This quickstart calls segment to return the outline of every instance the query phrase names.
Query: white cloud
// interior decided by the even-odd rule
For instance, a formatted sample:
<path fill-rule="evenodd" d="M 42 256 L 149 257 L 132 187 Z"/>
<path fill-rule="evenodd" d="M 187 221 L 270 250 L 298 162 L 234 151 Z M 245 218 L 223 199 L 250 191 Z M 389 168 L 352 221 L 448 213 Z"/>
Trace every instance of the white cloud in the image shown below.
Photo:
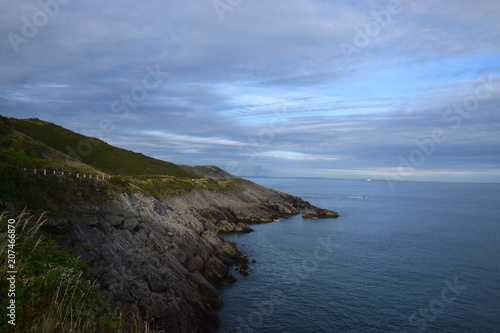
<path fill-rule="evenodd" d="M 268 150 L 270 151 L 257 152 L 253 154 L 247 154 L 244 156 L 267 157 L 278 159 L 293 161 L 336 161 L 340 159 L 337 157 L 332 157 L 316 155 L 290 151 L 274 150 Z"/>
<path fill-rule="evenodd" d="M 39 9 L 38 1 L 6 1 L 0 14 L 0 72 L 0 114 L 19 117 L 39 117 L 87 134 L 99 131 L 99 122 L 104 118 L 112 120 L 115 130 L 104 135 L 106 139 L 123 147 L 141 151 L 169 151 L 161 156 L 190 160 L 226 162 L 236 160 L 242 164 L 258 163 L 249 158 L 257 156 L 263 170 L 306 168 L 311 175 L 334 166 L 343 173 L 361 177 L 398 164 L 398 156 L 411 153 L 416 139 L 426 138 L 436 127 L 450 128 L 450 124 L 443 121 L 443 112 L 469 94 L 480 76 L 500 77 L 500 28 L 498 21 L 500 2 L 493 0 L 401 1 L 403 9 L 347 62 L 339 46 L 341 42 L 354 43 L 357 28 L 364 29 L 373 11 L 387 10 L 386 0 L 361 1 L 291 0 L 245 1 L 220 20 L 210 1 L 153 0 L 124 6 L 119 0 L 71 1 L 27 42 L 19 45 L 20 53 L 14 53 L 6 36 L 10 32 L 22 34 L 23 16 L 30 18 Z M 426 160 L 425 168 L 452 170 L 458 178 L 471 168 L 478 171 L 499 163 L 500 105 L 496 91 L 468 118 L 464 118 L 459 131 L 451 132 L 447 143 L 439 146 L 435 154 Z M 169 75 L 124 117 L 112 111 L 112 102 L 140 87 L 148 66 L 157 67 Z M 273 141 L 253 154 L 241 153 L 240 147 L 250 146 L 261 131 L 272 128 Z M 278 127 L 269 125 L 278 116 Z"/>

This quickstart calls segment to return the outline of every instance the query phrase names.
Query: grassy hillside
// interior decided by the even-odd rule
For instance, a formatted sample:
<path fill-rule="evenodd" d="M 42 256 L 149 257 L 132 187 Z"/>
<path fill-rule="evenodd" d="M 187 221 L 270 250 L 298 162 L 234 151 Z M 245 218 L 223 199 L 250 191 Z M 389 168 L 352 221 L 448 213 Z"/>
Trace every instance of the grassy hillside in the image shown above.
<path fill-rule="evenodd" d="M 69 156 L 72 160 L 80 162 L 108 174 L 121 175 L 167 175 L 176 177 L 193 178 L 201 177 L 196 173 L 171 163 L 159 160 L 141 154 L 111 146 L 103 141 L 76 133 L 54 124 L 36 119 L 19 119 L 0 117 L 0 128 L 2 128 L 0 134 L 9 134 L 9 129 L 16 131 L 19 136 L 26 136 L 45 145 L 62 154 Z M 19 157 L 15 153 L 11 155 L 10 161 L 15 160 Z M 36 147 L 29 147 L 31 151 L 37 151 Z M 16 150 L 20 147 L 12 147 L 11 141 L 11 149 Z M 26 161 L 20 158 L 19 162 Z M 45 153 L 38 151 L 39 155 Z M 15 140 L 19 140 L 18 136 Z"/>
<path fill-rule="evenodd" d="M 185 165 L 178 165 L 187 171 L 192 173 L 196 173 L 203 176 L 213 178 L 234 178 L 236 177 L 232 175 L 216 166 L 197 166 L 193 167 Z"/>
<path fill-rule="evenodd" d="M 25 135 L 10 128 L 6 122 L 0 116 L 0 161 L 2 165 L 9 165 L 14 167 L 34 169 L 35 168 L 51 170 L 70 171 L 77 171 L 88 173 L 98 173 L 96 169 L 66 155 L 37 140 Z"/>
<path fill-rule="evenodd" d="M 246 181 L 235 177 L 215 166 L 196 166 L 176 165 L 112 146 L 102 141 L 75 133 L 54 124 L 35 119 L 20 120 L 0 116 L 0 210 L 10 207 L 20 209 L 27 206 L 33 211 L 48 211 L 62 213 L 67 208 L 80 203 L 104 200 L 118 193 L 141 191 L 159 198 L 178 195 L 194 189 L 203 189 L 212 191 L 223 192 L 233 189 L 237 184 Z M 76 178 L 76 173 L 113 175 L 113 177 L 104 181 Z M 64 171 L 66 176 L 52 174 L 51 170 Z M 41 170 L 48 170 L 48 175 L 44 176 Z M 81 147 L 91 147 L 88 151 Z M 32 169 L 39 170 L 36 175 Z M 71 172 L 72 176 L 66 175 Z"/>

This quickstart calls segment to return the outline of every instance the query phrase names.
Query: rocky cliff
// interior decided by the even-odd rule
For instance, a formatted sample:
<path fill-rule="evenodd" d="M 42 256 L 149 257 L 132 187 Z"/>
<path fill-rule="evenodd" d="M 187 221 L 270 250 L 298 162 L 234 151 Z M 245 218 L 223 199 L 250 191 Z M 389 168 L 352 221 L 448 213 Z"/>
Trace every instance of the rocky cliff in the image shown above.
<path fill-rule="evenodd" d="M 204 190 L 193 190 L 178 196 L 159 199 L 141 193 L 129 194 L 120 194 L 103 202 L 75 206 L 73 216 L 53 222 L 52 227 L 67 229 L 75 250 L 75 255 L 89 264 L 88 278 L 99 282 L 102 293 L 128 315 L 134 315 L 150 323 L 155 330 L 160 332 L 212 332 L 218 325 L 218 320 L 213 307 L 223 304 L 213 284 L 233 282 L 235 278 L 230 275 L 229 266 L 236 263 L 246 263 L 247 259 L 236 247 L 234 243 L 225 241 L 218 233 L 222 231 L 241 231 L 246 232 L 251 230 L 245 222 L 259 223 L 271 222 L 278 217 L 288 214 L 298 214 L 301 209 L 314 209 L 311 205 L 297 197 L 262 187 L 245 181 L 228 192 L 220 193 Z"/>

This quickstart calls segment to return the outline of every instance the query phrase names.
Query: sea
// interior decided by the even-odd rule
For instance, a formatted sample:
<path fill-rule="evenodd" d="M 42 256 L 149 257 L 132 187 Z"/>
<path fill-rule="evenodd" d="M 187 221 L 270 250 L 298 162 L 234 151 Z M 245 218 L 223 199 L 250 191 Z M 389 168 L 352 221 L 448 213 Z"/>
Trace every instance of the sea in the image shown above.
<path fill-rule="evenodd" d="M 223 238 L 237 243 L 240 250 L 255 262 L 249 264 L 248 277 L 235 272 L 238 282 L 217 288 L 225 304 L 217 309 L 222 322 L 218 333 L 248 332 L 399 332 L 500 332 L 500 184 L 417 182 L 398 182 L 392 189 L 384 180 L 367 180 L 253 177 L 248 179 L 258 184 L 298 196 L 316 206 L 337 211 L 341 216 L 336 219 L 304 219 L 299 215 L 281 219 L 272 223 L 251 225 L 255 232 L 244 234 L 225 234 Z"/>

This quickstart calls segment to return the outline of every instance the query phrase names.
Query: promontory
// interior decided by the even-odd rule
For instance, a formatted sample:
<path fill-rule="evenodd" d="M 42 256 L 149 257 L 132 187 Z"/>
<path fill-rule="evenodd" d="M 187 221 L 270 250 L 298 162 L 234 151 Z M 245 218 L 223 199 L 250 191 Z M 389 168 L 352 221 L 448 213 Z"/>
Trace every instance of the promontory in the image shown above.
<path fill-rule="evenodd" d="M 18 292 L 33 304 L 44 304 L 49 310 L 53 302 L 62 301 L 48 291 L 24 295 L 37 286 L 35 281 L 51 281 L 51 272 L 60 269 L 53 279 L 62 279 L 64 266 L 73 261 L 81 263 L 81 280 L 93 284 L 92 291 L 97 300 L 106 300 L 106 305 L 94 305 L 108 314 L 94 314 L 98 327 L 105 327 L 110 331 L 132 331 L 130 321 L 153 332 L 213 332 L 220 324 L 214 308 L 223 304 L 214 285 L 234 282 L 237 277 L 230 275 L 230 265 L 247 263 L 248 259 L 238 250 L 235 243 L 224 240 L 222 232 L 251 232 L 251 224 L 272 222 L 279 217 L 302 213 L 304 217 L 337 217 L 338 213 L 320 209 L 297 197 L 261 186 L 229 174 L 215 166 L 194 167 L 172 164 L 112 146 L 103 141 L 78 134 L 56 125 L 36 119 L 15 119 L 0 117 L 0 209 L 4 231 L 7 218 L 23 220 L 22 210 L 34 215 L 46 212 L 34 230 L 40 241 L 29 248 L 28 240 L 18 247 L 19 259 Z M 41 325 L 44 309 L 30 309 L 29 303 L 25 303 L 26 316 L 19 314 L 19 325 Z M 48 259 L 65 252 L 68 258 L 54 263 Z M 19 226 L 18 244 L 26 237 Z M 90 297 L 76 301 L 75 308 Z M 44 250 L 38 258 L 34 255 Z"/>

